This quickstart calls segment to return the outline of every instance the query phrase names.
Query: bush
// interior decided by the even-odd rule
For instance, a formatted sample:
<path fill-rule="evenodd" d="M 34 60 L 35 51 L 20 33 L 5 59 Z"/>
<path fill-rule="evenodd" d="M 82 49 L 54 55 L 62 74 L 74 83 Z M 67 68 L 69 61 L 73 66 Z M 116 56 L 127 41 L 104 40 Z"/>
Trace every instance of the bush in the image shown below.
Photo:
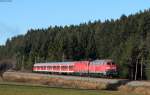
<path fill-rule="evenodd" d="M 3 77 L 3 73 L 13 67 L 13 63 L 12 65 L 11 61 L 7 60 L 4 60 L 0 62 L 0 76 Z"/>
<path fill-rule="evenodd" d="M 146 79 L 149 80 L 150 80 L 150 64 L 147 64 L 145 70 Z"/>
<path fill-rule="evenodd" d="M 121 86 L 117 89 L 120 91 L 126 93 L 136 93 L 140 95 L 140 94 L 145 95 L 150 95 L 150 87 L 142 86 L 137 87 L 129 86 L 124 85 L 126 86 Z"/>

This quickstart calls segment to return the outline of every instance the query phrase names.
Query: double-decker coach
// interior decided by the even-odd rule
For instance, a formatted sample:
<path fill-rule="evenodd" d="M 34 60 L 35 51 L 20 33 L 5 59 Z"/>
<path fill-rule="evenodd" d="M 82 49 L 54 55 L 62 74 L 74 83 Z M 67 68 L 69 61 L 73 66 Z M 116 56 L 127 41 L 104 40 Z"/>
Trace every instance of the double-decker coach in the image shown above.
<path fill-rule="evenodd" d="M 89 61 L 73 61 L 71 62 L 52 62 L 42 63 L 38 63 L 34 64 L 33 71 L 40 72 L 47 72 L 62 73 L 78 73 L 76 72 L 81 73 L 83 72 L 84 73 L 88 71 L 88 67 Z"/>

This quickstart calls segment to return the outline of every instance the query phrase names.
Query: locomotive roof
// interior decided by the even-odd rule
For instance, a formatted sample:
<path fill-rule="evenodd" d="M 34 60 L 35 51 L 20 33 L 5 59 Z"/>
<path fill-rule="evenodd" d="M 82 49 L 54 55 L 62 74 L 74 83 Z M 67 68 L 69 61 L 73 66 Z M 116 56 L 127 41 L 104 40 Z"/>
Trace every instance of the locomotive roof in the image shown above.
<path fill-rule="evenodd" d="M 74 63 L 75 62 L 48 62 L 44 63 L 35 63 L 34 66 L 46 65 L 50 65 L 61 64 L 70 64 L 70 65 Z"/>
<path fill-rule="evenodd" d="M 59 65 L 57 64 L 64 65 L 72 65 L 76 63 L 77 62 L 88 62 L 86 61 L 72 61 L 70 62 L 52 62 L 40 63 L 35 63 L 34 66 L 38 66 L 49 65 Z"/>
<path fill-rule="evenodd" d="M 95 60 L 90 63 L 95 64 L 104 64 L 108 62 L 112 62 L 112 60 L 110 59 L 105 59 L 103 60 Z"/>

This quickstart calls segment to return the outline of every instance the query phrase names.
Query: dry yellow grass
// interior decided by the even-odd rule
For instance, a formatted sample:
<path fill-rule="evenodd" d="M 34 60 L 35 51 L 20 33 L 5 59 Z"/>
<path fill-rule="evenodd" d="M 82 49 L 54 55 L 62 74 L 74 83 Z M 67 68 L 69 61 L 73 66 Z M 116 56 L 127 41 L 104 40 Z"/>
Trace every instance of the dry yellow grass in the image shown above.
<path fill-rule="evenodd" d="M 13 73 L 13 74 L 8 72 L 6 73 L 4 73 L 4 80 L 7 81 L 23 82 L 26 83 L 42 84 L 51 86 L 56 87 L 74 88 L 81 89 L 105 89 L 107 85 L 106 83 L 94 82 L 88 81 L 76 80 L 72 80 L 60 78 L 53 78 L 55 77 L 51 78 L 53 77 L 41 76 L 36 74 L 20 73 L 15 73 L 17 74 Z"/>
<path fill-rule="evenodd" d="M 0 76 L 0 81 L 2 81 L 2 78 Z"/>
<path fill-rule="evenodd" d="M 140 93 L 144 95 L 150 95 L 150 88 L 148 87 L 137 87 L 135 88 L 134 89 L 135 94 L 136 93 Z"/>
<path fill-rule="evenodd" d="M 138 87 L 124 86 L 120 86 L 119 89 L 121 92 L 128 93 L 134 92 L 135 93 L 145 95 L 150 95 L 150 87 Z"/>
<path fill-rule="evenodd" d="M 119 87 L 118 86 L 118 90 L 124 92 L 129 92 L 133 91 L 133 87 L 125 86 L 127 85 L 123 85 Z"/>

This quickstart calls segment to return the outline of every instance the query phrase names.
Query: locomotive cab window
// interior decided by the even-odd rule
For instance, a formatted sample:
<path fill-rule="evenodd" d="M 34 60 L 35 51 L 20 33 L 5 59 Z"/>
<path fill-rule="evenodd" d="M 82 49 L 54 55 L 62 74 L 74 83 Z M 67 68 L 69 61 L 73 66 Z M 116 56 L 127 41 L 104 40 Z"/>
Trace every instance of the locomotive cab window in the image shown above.
<path fill-rule="evenodd" d="M 111 65 L 110 61 L 109 63 L 108 61 L 107 65 Z"/>
<path fill-rule="evenodd" d="M 113 63 L 112 61 L 112 65 L 115 65 L 114 61 Z"/>

